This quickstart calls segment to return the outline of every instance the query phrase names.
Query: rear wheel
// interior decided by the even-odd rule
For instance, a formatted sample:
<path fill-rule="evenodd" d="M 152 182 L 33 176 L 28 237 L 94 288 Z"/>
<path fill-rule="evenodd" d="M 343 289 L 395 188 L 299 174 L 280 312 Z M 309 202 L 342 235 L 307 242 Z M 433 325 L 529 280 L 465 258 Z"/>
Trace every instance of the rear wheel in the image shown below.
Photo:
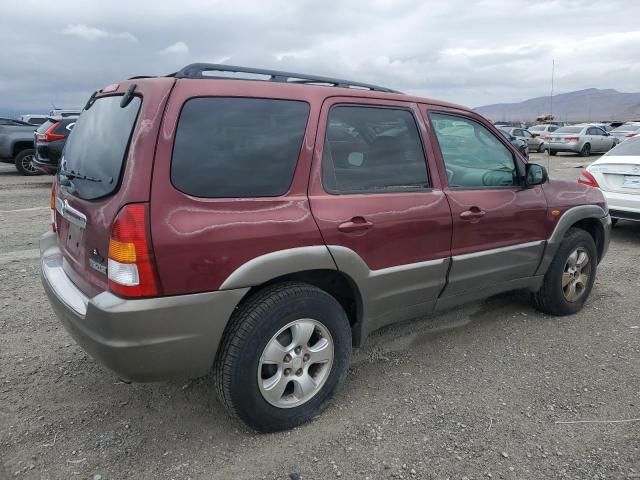
<path fill-rule="evenodd" d="M 587 157 L 590 156 L 591 152 L 591 147 L 589 143 L 585 143 L 580 152 L 579 155 L 583 157 Z"/>
<path fill-rule="evenodd" d="M 541 143 L 538 147 L 538 153 L 542 153 L 544 152 L 546 148 L 544 143 Z"/>
<path fill-rule="evenodd" d="M 615 227 L 619 220 L 618 218 L 613 218 L 611 219 L 612 223 L 612 227 Z"/>
<path fill-rule="evenodd" d="M 547 154 L 551 156 L 556 156 L 557 154 L 557 152 L 550 149 L 547 149 Z"/>
<path fill-rule="evenodd" d="M 27 176 L 40 175 L 42 172 L 36 167 L 32 163 L 35 153 L 34 149 L 26 149 L 19 152 L 15 159 L 15 166 L 18 171 L 23 175 Z"/>
<path fill-rule="evenodd" d="M 346 315 L 340 304 L 329 294 L 308 284 L 289 282 L 268 287 L 257 293 L 236 310 L 229 324 L 214 366 L 218 396 L 229 411 L 257 431 L 270 432 L 292 428 L 308 421 L 321 412 L 333 395 L 345 375 L 350 362 L 351 350 L 351 329 Z"/>
<path fill-rule="evenodd" d="M 581 310 L 591 291 L 595 278 L 597 267 L 597 254 L 595 242 L 589 233 L 579 228 L 572 228 L 566 235 L 545 275 L 542 288 L 531 296 L 535 307 L 545 313 L 560 316 L 576 313 Z"/>

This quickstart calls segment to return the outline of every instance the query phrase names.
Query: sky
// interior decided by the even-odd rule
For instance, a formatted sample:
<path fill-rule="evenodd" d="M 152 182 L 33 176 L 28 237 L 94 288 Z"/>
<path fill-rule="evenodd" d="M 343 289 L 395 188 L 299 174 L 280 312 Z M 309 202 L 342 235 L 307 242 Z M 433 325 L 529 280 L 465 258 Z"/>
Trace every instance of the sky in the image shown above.
<path fill-rule="evenodd" d="M 323 0 L 204 1 L 120 0 L 99 1 L 87 0 L 0 0 L 0 113 L 10 111 L 26 113 L 51 107 L 81 107 L 93 91 L 113 82 L 136 75 L 164 75 L 195 61 L 278 69 L 338 77 L 378 84 L 417 95 L 449 101 L 473 107 L 549 95 L 551 84 L 551 65 L 555 58 L 555 93 L 562 93 L 587 88 L 612 88 L 625 92 L 640 91 L 640 1 L 636 0 Z"/>

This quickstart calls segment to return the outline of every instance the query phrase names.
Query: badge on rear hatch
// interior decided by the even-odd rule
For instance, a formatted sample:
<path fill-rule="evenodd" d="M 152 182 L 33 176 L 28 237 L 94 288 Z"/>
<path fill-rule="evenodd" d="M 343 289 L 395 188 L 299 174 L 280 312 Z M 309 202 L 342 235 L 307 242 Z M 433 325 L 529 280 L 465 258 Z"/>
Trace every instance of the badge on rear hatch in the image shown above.
<path fill-rule="evenodd" d="M 104 257 L 102 257 L 96 248 L 95 248 L 90 251 L 89 256 L 89 263 L 90 267 L 94 269 L 103 274 L 106 274 L 108 268 L 104 264 Z"/>

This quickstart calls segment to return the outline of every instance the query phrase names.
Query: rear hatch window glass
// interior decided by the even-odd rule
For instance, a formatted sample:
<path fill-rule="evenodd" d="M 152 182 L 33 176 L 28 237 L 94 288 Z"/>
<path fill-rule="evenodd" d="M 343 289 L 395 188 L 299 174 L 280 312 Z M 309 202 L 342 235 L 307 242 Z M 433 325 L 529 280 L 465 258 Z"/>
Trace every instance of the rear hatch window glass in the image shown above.
<path fill-rule="evenodd" d="M 636 156 L 640 157 L 640 137 L 638 138 L 632 138 L 623 142 L 619 144 L 613 149 L 608 152 L 607 157 L 624 156 Z"/>
<path fill-rule="evenodd" d="M 45 122 L 39 126 L 36 130 L 37 133 L 45 133 L 55 122 L 56 124 L 56 120 L 54 120 L 50 119 Z"/>
<path fill-rule="evenodd" d="M 78 118 L 66 143 L 61 166 L 63 173 L 72 174 L 69 178 L 72 185 L 68 192 L 78 197 L 89 200 L 110 195 L 117 190 L 127 150 L 141 103 L 140 97 L 134 97 L 126 107 L 120 107 L 121 96 L 101 97 Z"/>
<path fill-rule="evenodd" d="M 584 128 L 585 127 L 563 127 L 556 130 L 555 133 L 560 134 L 577 134 L 581 133 Z"/>
<path fill-rule="evenodd" d="M 183 192 L 194 196 L 212 198 L 237 197 L 266 197 L 282 195 L 290 188 L 306 127 L 309 110 L 309 106 L 306 102 L 287 100 L 240 98 L 207 97 L 191 99 L 185 103 L 180 115 L 175 140 L 171 169 L 171 176 L 174 186 Z"/>

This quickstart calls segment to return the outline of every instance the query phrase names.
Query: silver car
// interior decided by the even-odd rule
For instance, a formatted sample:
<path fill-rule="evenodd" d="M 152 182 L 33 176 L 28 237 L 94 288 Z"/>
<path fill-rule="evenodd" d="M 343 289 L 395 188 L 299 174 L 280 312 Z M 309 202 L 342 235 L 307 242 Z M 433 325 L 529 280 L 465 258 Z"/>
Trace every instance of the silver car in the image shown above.
<path fill-rule="evenodd" d="M 605 152 L 611 149 L 618 143 L 616 139 L 599 127 L 588 125 L 575 125 L 562 127 L 543 137 L 547 145 L 548 154 L 553 156 L 560 152 L 573 152 L 585 157 L 590 155 L 593 152 Z"/>
<path fill-rule="evenodd" d="M 543 136 L 548 133 L 552 132 L 560 128 L 558 125 L 552 124 L 538 124 L 528 128 L 529 132 L 534 136 Z"/>
<path fill-rule="evenodd" d="M 527 143 L 529 151 L 542 153 L 546 148 L 545 142 L 542 137 L 538 136 L 534 136 L 529 130 L 523 128 L 507 127 L 500 127 L 518 139 L 523 141 Z"/>
<path fill-rule="evenodd" d="M 621 142 L 627 139 L 635 136 L 640 135 L 640 122 L 628 122 L 614 129 L 610 132 L 611 136 L 617 138 Z"/>

